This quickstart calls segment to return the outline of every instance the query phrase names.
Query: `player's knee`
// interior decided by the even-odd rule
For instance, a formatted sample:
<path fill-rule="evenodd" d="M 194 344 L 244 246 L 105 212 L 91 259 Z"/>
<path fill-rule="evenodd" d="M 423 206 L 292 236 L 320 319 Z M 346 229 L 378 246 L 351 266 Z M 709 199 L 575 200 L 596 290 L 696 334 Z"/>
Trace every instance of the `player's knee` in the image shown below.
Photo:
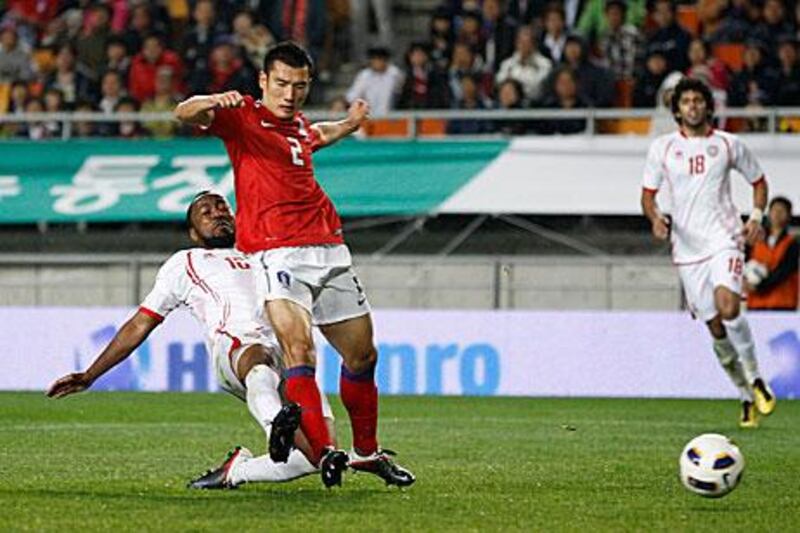
<path fill-rule="evenodd" d="M 712 336 L 716 339 L 722 339 L 726 337 L 726 332 L 719 315 L 707 323 L 710 332 Z"/>
<path fill-rule="evenodd" d="M 371 345 L 363 350 L 362 350 L 348 358 L 345 364 L 351 372 L 358 374 L 368 371 L 376 365 L 378 356 L 377 350 L 374 345 Z"/>
<path fill-rule="evenodd" d="M 727 321 L 736 319 L 739 315 L 740 311 L 740 306 L 738 301 L 732 300 L 727 300 L 720 305 L 719 313 L 721 319 Z"/>
<path fill-rule="evenodd" d="M 286 354 L 286 358 L 291 365 L 313 365 L 315 362 L 315 349 L 313 341 L 304 339 L 302 340 L 296 340 L 289 342 L 285 350 Z"/>

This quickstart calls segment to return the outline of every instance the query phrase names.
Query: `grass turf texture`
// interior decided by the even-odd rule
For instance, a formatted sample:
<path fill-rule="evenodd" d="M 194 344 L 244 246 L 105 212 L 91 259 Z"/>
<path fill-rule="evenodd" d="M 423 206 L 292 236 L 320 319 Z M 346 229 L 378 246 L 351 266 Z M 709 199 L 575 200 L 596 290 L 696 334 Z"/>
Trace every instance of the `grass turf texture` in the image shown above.
<path fill-rule="evenodd" d="M 317 475 L 286 484 L 249 485 L 234 491 L 201 492 L 184 489 L 185 481 L 220 461 L 231 446 L 239 443 L 263 454 L 265 440 L 243 404 L 223 394 L 88 393 L 55 402 L 33 393 L 0 393 L 0 530 L 268 530 L 272 531 L 353 530 L 527 530 L 725 530 L 752 531 L 792 528 L 800 525 L 800 402 L 784 401 L 758 431 L 743 431 L 736 428 L 737 402 L 729 401 L 541 399 L 385 397 L 381 405 L 381 436 L 386 446 L 402 452 L 398 460 L 418 474 L 417 484 L 404 492 L 388 488 L 370 474 L 348 474 L 342 489 L 324 490 Z M 725 499 L 709 501 L 684 491 L 677 478 L 677 457 L 685 443 L 696 434 L 714 431 L 736 438 L 748 463 L 742 485 Z M 344 444 L 350 441 L 349 425 L 338 401 L 334 399 L 339 434 Z"/>

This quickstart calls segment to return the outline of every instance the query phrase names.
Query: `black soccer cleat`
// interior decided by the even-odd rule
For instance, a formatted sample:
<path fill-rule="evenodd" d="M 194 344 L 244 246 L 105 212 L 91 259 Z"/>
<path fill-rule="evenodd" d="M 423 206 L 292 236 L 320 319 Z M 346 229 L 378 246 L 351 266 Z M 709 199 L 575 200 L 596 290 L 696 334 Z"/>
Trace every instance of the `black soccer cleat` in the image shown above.
<path fill-rule="evenodd" d="M 296 431 L 300 425 L 301 417 L 301 407 L 295 403 L 289 403 L 284 405 L 272 421 L 269 442 L 269 454 L 271 459 L 277 463 L 286 463 L 290 453 L 294 445 L 294 436 Z"/>
<path fill-rule="evenodd" d="M 187 484 L 187 488 L 198 489 L 235 489 L 236 485 L 231 484 L 228 480 L 228 475 L 232 467 L 241 460 L 247 458 L 252 457 L 252 453 L 247 449 L 237 445 L 233 450 L 229 451 L 223 463 L 217 468 L 212 470 L 208 470 L 205 474 L 191 481 Z"/>
<path fill-rule="evenodd" d="M 348 468 L 348 456 L 344 451 L 328 448 L 327 452 L 323 455 L 319 466 L 321 477 L 323 484 L 326 488 L 330 488 L 334 486 L 341 486 L 342 482 L 342 473 Z"/>
<path fill-rule="evenodd" d="M 369 456 L 363 457 L 359 455 L 353 450 L 349 464 L 354 471 L 367 472 L 373 474 L 384 480 L 387 485 L 394 485 L 402 488 L 412 485 L 416 480 L 415 475 L 408 470 L 396 464 L 391 457 L 397 454 L 391 450 L 381 449 Z"/>

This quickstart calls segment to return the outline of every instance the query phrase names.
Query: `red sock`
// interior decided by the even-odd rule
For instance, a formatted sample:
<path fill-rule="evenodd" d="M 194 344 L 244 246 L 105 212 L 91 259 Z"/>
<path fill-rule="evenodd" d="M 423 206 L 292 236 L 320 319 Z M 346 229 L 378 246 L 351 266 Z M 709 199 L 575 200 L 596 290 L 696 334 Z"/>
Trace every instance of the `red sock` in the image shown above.
<path fill-rule="evenodd" d="M 359 374 L 353 374 L 342 365 L 340 381 L 340 391 L 341 399 L 348 412 L 351 423 L 353 435 L 353 446 L 360 455 L 365 456 L 374 453 L 377 449 L 378 392 L 374 382 L 374 366 L 369 370 Z"/>
<path fill-rule="evenodd" d="M 301 406 L 302 411 L 301 420 L 301 428 L 311 446 L 314 464 L 318 463 L 323 453 L 325 448 L 333 445 L 322 411 L 321 397 L 314 377 L 315 371 L 314 367 L 308 366 L 298 366 L 286 370 L 284 385 L 285 398 L 289 401 L 294 402 Z"/>

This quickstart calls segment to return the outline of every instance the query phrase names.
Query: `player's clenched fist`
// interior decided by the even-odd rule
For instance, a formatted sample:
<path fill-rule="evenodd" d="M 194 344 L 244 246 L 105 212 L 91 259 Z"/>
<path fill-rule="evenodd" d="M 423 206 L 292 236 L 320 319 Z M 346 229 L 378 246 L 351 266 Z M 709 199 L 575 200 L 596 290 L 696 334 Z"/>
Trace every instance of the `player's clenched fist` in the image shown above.
<path fill-rule="evenodd" d="M 90 387 L 92 382 L 86 373 L 80 372 L 78 373 L 71 373 L 61 378 L 51 385 L 47 392 L 47 396 L 56 398 L 60 398 L 75 393 L 80 392 Z"/>
<path fill-rule="evenodd" d="M 356 99 L 351 104 L 348 111 L 348 121 L 352 123 L 355 126 L 361 126 L 366 121 L 370 119 L 369 114 L 370 112 L 369 105 L 364 99 Z"/>
<path fill-rule="evenodd" d="M 653 220 L 652 225 L 652 232 L 655 237 L 660 240 L 665 240 L 668 238 L 670 229 L 670 223 L 669 219 L 663 216 L 659 216 Z"/>
<path fill-rule="evenodd" d="M 228 91 L 226 92 L 212 95 L 213 100 L 216 108 L 233 108 L 242 106 L 244 102 L 243 96 L 237 91 Z"/>

